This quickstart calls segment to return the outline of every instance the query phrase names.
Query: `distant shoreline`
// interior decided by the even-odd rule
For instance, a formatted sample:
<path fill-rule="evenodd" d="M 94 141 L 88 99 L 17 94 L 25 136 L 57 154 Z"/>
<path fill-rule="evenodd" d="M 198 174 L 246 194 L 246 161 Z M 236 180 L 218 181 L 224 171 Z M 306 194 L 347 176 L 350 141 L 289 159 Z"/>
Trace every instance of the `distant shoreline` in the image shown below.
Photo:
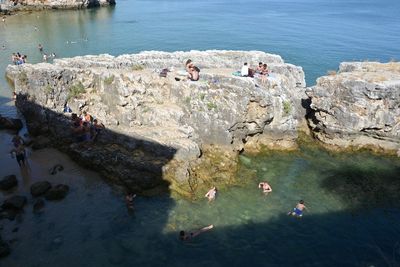
<path fill-rule="evenodd" d="M 67 4 L 57 4 L 57 2 L 53 0 L 47 0 L 46 2 L 39 4 L 29 4 L 30 0 L 24 0 L 21 4 L 13 5 L 9 3 L 5 3 L 0 5 L 0 15 L 13 15 L 17 13 L 25 12 L 29 12 L 51 10 L 78 10 L 82 9 L 102 7 L 109 6 L 115 6 L 116 4 L 115 0 L 97 0 L 96 2 L 92 3 L 88 1 L 83 3 L 81 2 L 76 3 L 74 0 L 71 0 L 71 3 Z"/>

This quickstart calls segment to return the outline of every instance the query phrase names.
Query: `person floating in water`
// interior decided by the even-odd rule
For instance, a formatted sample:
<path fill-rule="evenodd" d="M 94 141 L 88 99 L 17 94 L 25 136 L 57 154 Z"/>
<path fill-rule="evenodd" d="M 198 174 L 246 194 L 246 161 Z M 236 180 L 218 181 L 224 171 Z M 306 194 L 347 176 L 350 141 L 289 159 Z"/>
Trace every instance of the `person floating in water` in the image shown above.
<path fill-rule="evenodd" d="M 22 163 L 24 167 L 25 165 L 26 167 L 26 162 L 25 160 L 26 156 L 26 152 L 23 144 L 22 143 L 20 144 L 10 151 L 12 158 L 14 158 L 14 154 L 15 152 L 17 162 L 20 167 L 22 167 Z"/>
<path fill-rule="evenodd" d="M 134 208 L 134 199 L 136 196 L 136 194 L 130 193 L 126 196 L 125 200 L 126 202 L 126 204 L 129 210 L 133 210 Z"/>
<path fill-rule="evenodd" d="M 215 200 L 217 192 L 217 188 L 215 186 L 209 190 L 205 195 L 206 199 L 207 197 L 209 201 L 211 201 Z"/>
<path fill-rule="evenodd" d="M 272 190 L 272 189 L 270 185 L 266 182 L 260 182 L 258 186 L 258 188 L 262 188 L 263 192 L 263 193 L 267 194 L 273 191 Z"/>
<path fill-rule="evenodd" d="M 296 206 L 293 210 L 294 211 L 289 212 L 288 215 L 296 216 L 298 217 L 302 217 L 303 213 L 304 210 L 307 209 L 305 205 L 304 204 L 304 200 L 300 200 Z"/>
<path fill-rule="evenodd" d="M 208 225 L 210 226 L 204 227 L 196 231 L 191 232 L 187 233 L 185 231 L 181 230 L 179 234 L 179 239 L 183 241 L 188 241 L 202 233 L 211 230 L 214 226 L 212 225 Z"/>

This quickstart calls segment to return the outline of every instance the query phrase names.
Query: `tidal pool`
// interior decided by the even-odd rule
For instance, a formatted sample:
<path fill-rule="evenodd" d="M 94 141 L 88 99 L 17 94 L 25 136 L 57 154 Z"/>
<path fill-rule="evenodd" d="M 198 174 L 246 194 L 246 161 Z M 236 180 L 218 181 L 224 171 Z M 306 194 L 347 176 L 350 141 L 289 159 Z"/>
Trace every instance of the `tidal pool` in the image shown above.
<path fill-rule="evenodd" d="M 78 166 L 66 156 L 53 149 L 32 152 L 29 158 L 31 172 L 16 172 L 19 182 L 18 192 L 28 197 L 28 203 L 23 214 L 14 221 L 1 221 L 3 238 L 11 242 L 12 254 L 0 261 L 0 265 L 9 267 L 90 266 L 398 266 L 400 262 L 400 211 L 399 207 L 400 163 L 398 159 L 376 156 L 368 153 L 334 154 L 311 146 L 292 153 L 271 152 L 255 156 L 241 156 L 241 164 L 238 177 L 241 181 L 240 185 L 221 190 L 215 202 L 209 204 L 205 198 L 194 201 L 171 197 L 167 195 L 151 198 L 137 197 L 135 214 L 130 214 L 125 206 L 121 189 L 107 184 L 97 175 Z M 58 202 L 46 202 L 43 213 L 37 214 L 32 213 L 33 200 L 29 193 L 29 185 L 35 181 L 45 179 L 53 183 L 66 183 L 72 188 L 66 199 Z M 189 230 L 199 228 L 214 223 L 214 229 L 184 243 L 178 240 L 178 232 L 182 229 Z M 304 199 L 308 208 L 301 220 L 286 215 L 300 199 Z M 273 192 L 265 197 L 256 186 L 264 179 L 272 185 Z M 49 175 L 47 169 L 57 163 L 64 164 L 65 170 L 54 175 Z M 17 171 L 16 162 L 10 158 L 2 158 L 4 162 Z M 12 232 L 17 226 L 19 231 Z"/>

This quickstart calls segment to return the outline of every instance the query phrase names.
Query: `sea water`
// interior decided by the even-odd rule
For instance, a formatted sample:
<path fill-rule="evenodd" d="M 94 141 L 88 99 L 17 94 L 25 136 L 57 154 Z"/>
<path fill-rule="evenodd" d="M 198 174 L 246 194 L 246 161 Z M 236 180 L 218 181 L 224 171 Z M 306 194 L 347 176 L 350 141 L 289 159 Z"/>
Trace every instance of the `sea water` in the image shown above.
<path fill-rule="evenodd" d="M 11 136 L 5 132 L 0 132 L 0 177 L 15 173 L 19 181 L 18 193 L 28 196 L 28 205 L 22 215 L 12 222 L 0 221 L 1 235 L 10 242 L 13 254 L 0 261 L 1 266 L 203 266 L 398 266 L 400 241 L 398 184 L 400 169 L 398 159 L 375 156 L 367 153 L 347 154 L 332 154 L 320 149 L 306 148 L 294 153 L 273 153 L 257 156 L 241 155 L 239 177 L 241 185 L 220 191 L 216 201 L 209 204 L 205 199 L 190 201 L 168 195 L 151 198 L 137 197 L 134 215 L 127 212 L 120 188 L 108 185 L 95 173 L 79 167 L 64 155 L 55 150 L 34 151 L 29 155 L 30 171 L 20 171 L 15 161 L 8 153 L 11 148 Z M 6 50 L 0 50 L 0 72 L 4 72 L 13 52 L 27 54 L 29 62 L 39 62 L 43 59 L 37 47 L 41 43 L 46 53 L 56 53 L 57 57 L 105 53 L 117 55 L 148 50 L 172 51 L 198 49 L 260 50 L 281 55 L 286 61 L 304 67 L 308 85 L 314 84 L 317 77 L 337 68 L 342 60 L 375 60 L 386 61 L 400 58 L 400 40 L 400 4 L 397 0 L 369 1 L 330 1 L 326 0 L 282 1 L 201 0 L 197 1 L 169 0 L 139 0 L 135 1 L 118 1 L 116 7 L 75 11 L 49 11 L 18 14 L 7 18 L 6 23 L 0 25 L 0 48 L 4 43 Z M 66 183 L 72 188 L 66 199 L 59 202 L 46 202 L 43 213 L 33 214 L 29 187 L 33 182 L 47 179 L 53 183 Z M 0 78 L 0 115 L 19 116 L 11 100 L 12 91 L 4 78 Z M 180 229 L 194 230 L 213 223 L 215 228 L 190 242 L 182 243 L 176 238 Z M 304 199 L 308 208 L 301 220 L 286 215 L 300 199 Z M 257 187 L 259 182 L 266 180 L 272 185 L 273 192 L 265 197 Z M 66 169 L 52 177 L 47 170 L 57 163 L 62 163 Z M 11 194 L 0 193 L 0 201 Z"/>

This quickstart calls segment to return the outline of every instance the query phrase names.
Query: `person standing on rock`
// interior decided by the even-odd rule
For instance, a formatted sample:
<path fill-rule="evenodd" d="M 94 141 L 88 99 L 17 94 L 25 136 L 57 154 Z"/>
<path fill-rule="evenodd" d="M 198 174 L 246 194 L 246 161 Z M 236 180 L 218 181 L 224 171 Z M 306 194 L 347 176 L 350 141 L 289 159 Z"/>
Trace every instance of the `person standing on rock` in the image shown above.
<path fill-rule="evenodd" d="M 10 151 L 12 158 L 14 158 L 14 154 L 15 152 L 16 159 L 19 166 L 22 167 L 22 163 L 23 164 L 25 168 L 26 164 L 26 160 L 25 162 L 26 155 L 26 152 L 23 144 L 19 144 L 18 146 Z"/>

